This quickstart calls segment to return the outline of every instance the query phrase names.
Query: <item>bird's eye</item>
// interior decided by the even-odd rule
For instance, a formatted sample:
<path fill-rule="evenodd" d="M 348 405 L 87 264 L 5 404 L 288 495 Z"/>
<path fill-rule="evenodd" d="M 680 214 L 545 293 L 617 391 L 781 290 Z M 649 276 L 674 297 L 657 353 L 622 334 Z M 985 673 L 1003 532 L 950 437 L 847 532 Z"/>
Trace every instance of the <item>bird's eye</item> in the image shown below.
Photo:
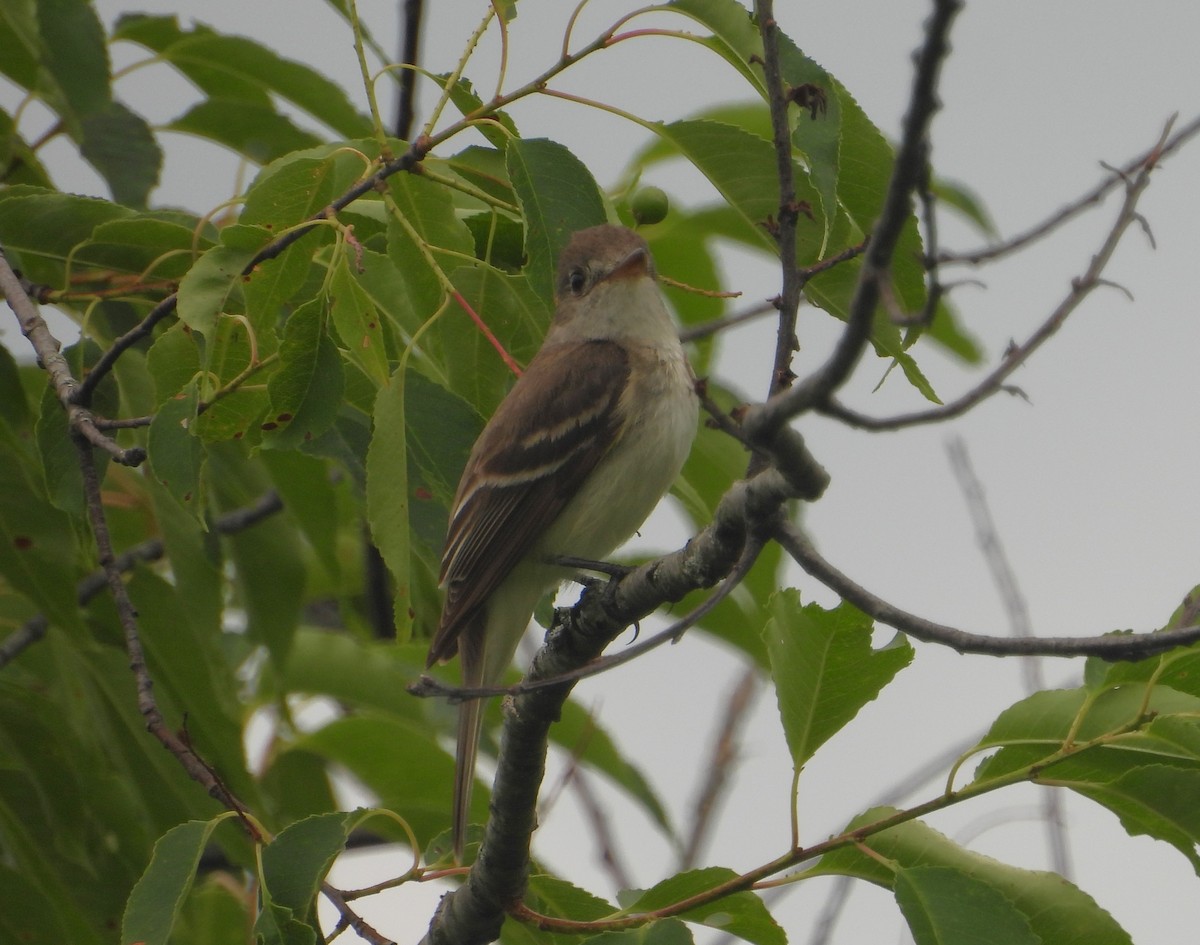
<path fill-rule="evenodd" d="M 573 295 L 580 295 L 583 291 L 587 284 L 587 278 L 585 270 L 581 268 L 573 268 L 568 275 L 568 282 L 570 290 Z"/>

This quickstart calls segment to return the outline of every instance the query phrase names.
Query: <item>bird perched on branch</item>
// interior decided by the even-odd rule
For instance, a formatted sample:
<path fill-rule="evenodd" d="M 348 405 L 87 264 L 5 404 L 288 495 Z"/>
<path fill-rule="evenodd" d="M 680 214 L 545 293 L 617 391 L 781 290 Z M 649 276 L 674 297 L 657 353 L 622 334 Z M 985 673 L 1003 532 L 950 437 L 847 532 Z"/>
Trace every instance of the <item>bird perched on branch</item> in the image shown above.
<path fill-rule="evenodd" d="M 557 270 L 555 315 L 542 346 L 485 427 L 471 451 L 453 502 L 440 575 L 447 597 L 430 649 L 428 666 L 461 655 L 463 686 L 472 688 L 494 685 L 505 671 L 541 597 L 571 575 L 554 560 L 562 555 L 600 561 L 634 533 L 675 480 L 690 450 L 699 415 L 694 379 L 659 287 L 647 243 L 624 226 L 603 225 L 576 232 L 560 256 Z M 481 721 L 482 702 L 476 698 L 460 704 L 453 822 L 455 855 L 461 859 Z"/>

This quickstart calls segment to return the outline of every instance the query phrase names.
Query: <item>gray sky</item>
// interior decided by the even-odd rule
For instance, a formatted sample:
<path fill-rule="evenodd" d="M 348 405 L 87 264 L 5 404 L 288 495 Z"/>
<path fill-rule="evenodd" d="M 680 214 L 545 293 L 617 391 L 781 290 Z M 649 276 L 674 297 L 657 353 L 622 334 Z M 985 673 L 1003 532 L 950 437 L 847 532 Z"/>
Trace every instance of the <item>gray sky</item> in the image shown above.
<path fill-rule="evenodd" d="M 1196 476 L 1200 455 L 1194 382 L 1200 323 L 1191 285 L 1200 251 L 1200 144 L 1165 165 L 1141 204 L 1159 248 L 1132 232 L 1107 275 L 1134 295 L 1102 290 L 1014 378 L 1031 402 L 999 396 L 954 425 L 872 436 L 808 418 L 801 427 L 834 480 L 828 495 L 806 513 L 806 524 L 826 556 L 874 592 L 918 614 L 980 632 L 1005 632 L 1004 612 L 979 553 L 943 447 L 951 433 L 965 438 L 1039 635 L 1157 628 L 1198 579 Z M 1034 223 L 1099 180 L 1099 162 L 1121 163 L 1152 144 L 1173 111 L 1185 122 L 1200 112 L 1199 9 L 1192 0 L 1163 0 L 1137 8 L 1104 0 L 971 2 L 958 20 L 933 135 L 935 170 L 976 189 L 1006 236 Z M 809 843 L 839 828 L 922 756 L 978 731 L 1022 694 L 1018 663 L 960 656 L 920 644 L 914 665 L 810 764 L 801 786 L 801 826 Z M 680 644 L 579 688 L 580 699 L 597 707 L 600 721 L 649 773 L 679 819 L 686 817 L 716 721 L 738 669 L 724 652 L 695 634 Z M 918 0 L 843 2 L 778 3 L 782 28 L 846 85 L 885 133 L 896 134 L 910 82 L 910 58 L 929 5 Z M 1187 862 L 1163 844 L 1126 837 L 1113 815 L 1071 801 L 1073 879 L 1114 914 L 1140 945 L 1167 945 L 1200 923 L 1200 903 Z M 1086 264 L 1115 211 L 1111 201 L 1035 251 L 987 270 L 946 273 L 987 283 L 955 293 L 963 322 L 994 356 L 1042 321 Z M 732 72 L 698 47 L 645 40 L 623 44 L 564 77 L 559 87 L 622 105 L 649 119 L 681 117 L 743 92 Z M 786 843 L 790 768 L 771 696 L 763 694 L 749 730 L 729 812 L 703 862 L 745 869 L 780 854 Z M 320 0 L 216 0 L 170 3 L 144 1 L 135 8 L 199 18 L 224 30 L 253 35 L 336 76 L 362 102 L 349 36 Z M 646 133 L 610 116 L 539 99 L 513 110 L 524 135 L 554 137 L 580 154 L 601 183 L 612 183 Z M 237 160 L 207 145 L 176 137 L 158 200 L 203 211 L 237 191 Z M 508 88 L 542 71 L 555 55 L 568 4 L 525 0 L 513 29 Z M 582 887 L 612 893 L 597 866 L 576 856 L 580 833 L 571 796 L 561 798 L 536 838 L 536 853 Z M 433 72 L 449 70 L 486 5 L 459 2 L 430 4 L 424 57 Z M 672 871 L 670 852 L 638 813 L 616 800 L 613 815 L 638 883 L 648 885 Z M 889 894 L 860 884 L 834 941 L 896 940 L 902 925 Z M 1018 819 L 976 837 L 971 846 L 1011 863 L 1045 869 L 1045 845 L 1039 825 Z M 438 891 L 403 889 L 364 909 L 371 920 L 397 937 L 422 928 Z M 715 373 L 740 380 L 765 375 L 772 339 L 769 325 L 739 331 Z M 872 394 L 880 367 L 865 363 L 846 399 L 867 412 L 886 416 L 921 404 L 897 377 Z M 118 91 L 156 120 L 177 114 L 189 88 L 160 69 L 150 87 L 136 73 Z M 802 942 L 830 884 L 816 880 L 792 892 L 777 913 L 794 942 Z M 954 836 L 990 810 L 1028 807 L 1038 794 L 1021 789 L 934 818 L 932 825 Z M 725 286 L 756 300 L 778 291 L 771 267 L 730 253 Z M 799 373 L 817 364 L 833 336 L 829 318 L 808 309 L 800 322 Z M 918 348 L 919 362 L 945 400 L 972 385 L 975 375 Z M 634 3 L 594 0 L 575 31 L 580 44 Z M 394 1 L 361 0 L 359 8 L 385 46 L 394 45 Z M 665 169 L 656 180 L 685 204 L 710 199 L 694 176 Z M 497 45 L 489 36 L 467 71 L 479 88 L 493 86 Z M 46 158 L 63 187 L 101 193 L 94 179 L 71 175 L 65 147 Z M 682 537 L 669 514 L 647 530 L 646 547 L 665 547 Z M 390 866 L 358 857 L 346 885 L 380 880 Z M 1082 665 L 1057 660 L 1043 668 L 1051 684 L 1073 685 Z M 943 246 L 973 248 L 979 240 L 944 218 Z M 99 0 L 107 23 L 125 4 Z M 805 593 L 829 603 L 830 595 L 797 578 Z"/>

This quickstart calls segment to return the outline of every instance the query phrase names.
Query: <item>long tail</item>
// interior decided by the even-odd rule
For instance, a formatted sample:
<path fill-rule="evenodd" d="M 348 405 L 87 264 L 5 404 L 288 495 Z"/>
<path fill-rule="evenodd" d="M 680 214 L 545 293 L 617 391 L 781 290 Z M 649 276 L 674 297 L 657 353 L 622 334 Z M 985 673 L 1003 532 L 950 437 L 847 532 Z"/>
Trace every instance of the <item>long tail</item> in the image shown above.
<path fill-rule="evenodd" d="M 460 703 L 459 713 L 453 805 L 453 849 L 456 862 L 462 864 L 474 776 L 484 700 L 476 699 Z"/>
<path fill-rule="evenodd" d="M 453 850 L 456 863 L 462 864 L 483 712 L 487 704 L 485 699 L 473 699 L 460 703 L 456 755 L 456 766 L 453 799 Z M 484 684 L 487 677 L 487 670 L 484 659 L 487 648 L 485 615 L 480 612 L 464 629 L 458 638 L 462 673 L 462 685 L 467 688 L 475 688 Z"/>

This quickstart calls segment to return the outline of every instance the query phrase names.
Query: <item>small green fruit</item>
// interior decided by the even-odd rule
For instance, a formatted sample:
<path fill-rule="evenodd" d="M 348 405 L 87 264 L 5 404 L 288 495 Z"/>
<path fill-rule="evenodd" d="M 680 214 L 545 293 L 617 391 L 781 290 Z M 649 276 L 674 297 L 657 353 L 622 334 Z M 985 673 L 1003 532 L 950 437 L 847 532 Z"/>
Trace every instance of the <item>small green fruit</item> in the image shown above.
<path fill-rule="evenodd" d="M 647 186 L 639 190 L 634 196 L 631 203 L 631 209 L 635 223 L 640 226 L 657 223 L 663 220 L 669 211 L 669 200 L 667 194 L 660 188 L 653 186 Z"/>

